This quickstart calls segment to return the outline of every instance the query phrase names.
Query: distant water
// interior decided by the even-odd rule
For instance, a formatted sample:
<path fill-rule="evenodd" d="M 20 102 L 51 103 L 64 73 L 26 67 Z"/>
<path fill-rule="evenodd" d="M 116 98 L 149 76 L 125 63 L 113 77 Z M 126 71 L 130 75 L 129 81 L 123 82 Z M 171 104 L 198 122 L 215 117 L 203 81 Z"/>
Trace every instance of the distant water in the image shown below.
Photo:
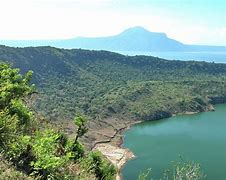
<path fill-rule="evenodd" d="M 119 51 L 117 52 L 126 55 L 148 55 L 171 60 L 189 60 L 202 61 L 220 63 L 226 63 L 226 52 L 147 52 L 129 51 Z"/>
<path fill-rule="evenodd" d="M 149 168 L 153 169 L 151 172 L 153 180 L 159 180 L 162 176 L 165 170 L 173 166 L 172 161 L 178 161 L 180 155 L 186 160 L 194 161 L 200 163 L 202 171 L 207 175 L 206 180 L 226 180 L 226 108 L 226 104 L 222 105 L 215 105 L 215 112 L 207 112 L 190 115 L 181 115 L 161 120 L 143 123 L 135 125 L 125 133 L 124 142 L 123 146 L 133 151 L 136 156 L 136 158 L 127 162 L 122 171 L 123 180 L 136 180 L 138 175 Z"/>

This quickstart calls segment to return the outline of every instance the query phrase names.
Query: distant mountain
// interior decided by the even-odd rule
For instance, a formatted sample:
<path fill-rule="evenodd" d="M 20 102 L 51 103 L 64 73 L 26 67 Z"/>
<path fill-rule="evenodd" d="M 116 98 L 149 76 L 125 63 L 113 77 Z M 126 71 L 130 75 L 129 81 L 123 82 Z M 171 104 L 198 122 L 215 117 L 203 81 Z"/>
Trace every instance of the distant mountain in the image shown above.
<path fill-rule="evenodd" d="M 0 40 L 0 44 L 17 47 L 40 46 L 52 46 L 60 48 L 70 48 L 68 49 L 77 48 L 99 50 L 122 51 L 226 51 L 226 46 L 216 46 L 194 45 L 187 45 L 173 39 L 168 38 L 165 33 L 151 32 L 147 30 L 142 27 L 137 26 L 137 27 L 130 28 L 115 36 L 103 37 L 89 38 L 91 37 L 79 37 L 71 39 L 59 40 L 15 40 L 17 41 L 11 40 Z"/>

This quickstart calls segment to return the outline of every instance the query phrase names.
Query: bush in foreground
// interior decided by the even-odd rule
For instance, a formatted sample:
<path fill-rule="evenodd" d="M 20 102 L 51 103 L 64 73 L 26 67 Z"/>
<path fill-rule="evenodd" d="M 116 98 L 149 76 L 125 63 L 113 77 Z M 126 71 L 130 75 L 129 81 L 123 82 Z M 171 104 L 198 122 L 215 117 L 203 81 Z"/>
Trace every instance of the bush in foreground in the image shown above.
<path fill-rule="evenodd" d="M 5 166 L 2 160 L 0 164 L 0 178 L 15 179 L 27 179 L 31 178 L 42 179 L 79 179 L 83 178 L 88 179 L 95 177 L 97 179 L 111 179 L 116 172 L 114 166 L 113 166 L 99 154 L 92 154 L 86 155 L 85 149 L 79 141 L 79 138 L 83 136 L 87 131 L 86 122 L 85 118 L 81 116 L 75 118 L 75 124 L 77 127 L 77 134 L 74 140 L 69 138 L 49 125 L 44 127 L 40 122 L 36 121 L 32 112 L 27 106 L 26 102 L 26 98 L 34 92 L 34 86 L 30 86 L 30 81 L 32 72 L 29 72 L 23 76 L 19 73 L 19 69 L 12 69 L 9 65 L 0 63 L 0 152 L 4 157 L 4 162 L 11 164 Z M 82 165 L 82 161 L 88 163 L 87 166 Z M 77 167 L 72 170 L 69 167 Z"/>

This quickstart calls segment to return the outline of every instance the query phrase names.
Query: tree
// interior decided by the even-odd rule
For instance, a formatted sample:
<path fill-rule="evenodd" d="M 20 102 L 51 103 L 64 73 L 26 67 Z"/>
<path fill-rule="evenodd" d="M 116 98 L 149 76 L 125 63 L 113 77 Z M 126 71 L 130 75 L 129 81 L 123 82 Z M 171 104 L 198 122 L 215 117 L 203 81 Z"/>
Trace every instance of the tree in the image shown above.
<path fill-rule="evenodd" d="M 114 165 L 110 163 L 110 161 L 103 157 L 103 155 L 98 151 L 92 151 L 89 155 L 89 161 L 91 161 L 87 164 L 90 164 L 90 168 L 94 171 L 97 179 L 100 180 L 111 180 L 116 179 L 115 175 L 116 173 L 116 169 Z"/>
<path fill-rule="evenodd" d="M 77 127 L 76 135 L 74 141 L 75 142 L 71 142 L 70 149 L 71 152 L 74 160 L 75 161 L 83 157 L 85 152 L 83 145 L 78 141 L 78 138 L 82 137 L 88 130 L 88 128 L 86 126 L 87 121 L 84 117 L 80 116 L 78 116 L 74 118 L 74 123 Z"/>
<path fill-rule="evenodd" d="M 4 63 L 0 63 L 0 151 L 12 162 L 19 168 L 24 169 L 29 172 L 31 168 L 30 163 L 32 156 L 31 147 L 29 143 L 31 137 L 27 135 L 33 132 L 29 129 L 33 118 L 33 114 L 27 106 L 25 102 L 26 97 L 34 92 L 34 86 L 30 85 L 31 75 L 32 77 L 32 71 L 27 72 L 24 76 L 20 74 L 19 69 L 14 69 L 9 65 Z"/>
<path fill-rule="evenodd" d="M 34 136 L 32 144 L 33 152 L 35 156 L 34 160 L 30 163 L 33 165 L 35 172 L 42 176 L 43 179 L 57 179 L 57 177 L 61 179 L 62 177 L 60 172 L 61 168 L 62 168 L 68 163 L 71 156 L 71 152 L 59 153 L 58 154 L 59 145 L 61 145 L 61 134 L 58 133 L 51 129 L 45 129 L 44 131 L 40 131 L 36 132 L 35 136 Z M 64 147 L 62 147 L 62 150 L 65 151 Z"/>
<path fill-rule="evenodd" d="M 4 63 L 0 63 L 0 148 L 7 147 L 8 143 L 15 140 L 20 134 L 24 134 L 32 118 L 32 112 L 28 108 L 24 102 L 24 98 L 30 94 L 34 93 L 34 86 L 29 85 L 32 75 L 32 71 L 27 72 L 23 77 L 19 72 L 19 69 L 14 69 L 9 65 Z"/>
<path fill-rule="evenodd" d="M 19 69 L 12 69 L 10 66 L 10 65 L 4 63 L 0 63 L 0 110 L 4 109 L 5 108 L 9 108 L 12 106 L 12 102 L 16 100 L 20 100 L 26 96 L 30 94 L 34 91 L 34 86 L 30 86 L 30 83 L 29 85 L 32 75 L 32 71 L 28 71 L 23 77 L 20 73 L 19 75 Z"/>
<path fill-rule="evenodd" d="M 87 126 L 86 125 L 87 121 L 84 117 L 80 116 L 78 116 L 74 118 L 74 122 L 76 126 L 78 126 L 76 134 L 75 141 L 76 143 L 78 140 L 78 138 L 82 137 L 88 130 Z"/>
<path fill-rule="evenodd" d="M 83 117 L 79 116 L 74 119 L 74 123 L 78 127 L 75 139 L 71 140 L 65 135 L 53 128 L 44 127 L 42 123 L 33 118 L 33 113 L 28 107 L 26 101 L 28 97 L 26 97 L 34 92 L 34 87 L 30 85 L 30 81 L 32 73 L 31 70 L 23 76 L 19 73 L 19 69 L 14 69 L 9 65 L 0 63 L 0 160 L 2 161 L 1 155 L 6 160 L 7 160 L 14 165 L 16 169 L 20 170 L 30 176 L 35 176 L 39 179 L 80 179 L 80 173 L 85 171 L 88 173 L 83 174 L 86 178 L 84 179 L 93 179 L 94 175 L 100 171 L 103 175 L 103 177 L 113 176 L 114 170 L 109 164 L 103 163 L 99 163 L 102 159 L 97 157 L 95 167 L 98 171 L 93 172 L 92 169 L 86 169 L 80 167 L 74 172 L 68 167 L 69 165 L 74 166 L 80 165 L 81 161 L 86 158 L 85 151 L 81 143 L 78 142 L 78 138 L 82 137 L 88 130 L 86 126 L 87 120 Z M 7 177 L 3 176 L 6 170 L 1 170 L 1 161 L 0 162 L 0 179 L 3 177 L 7 179 Z M 11 179 L 18 179 L 19 174 L 12 175 L 10 170 Z"/>

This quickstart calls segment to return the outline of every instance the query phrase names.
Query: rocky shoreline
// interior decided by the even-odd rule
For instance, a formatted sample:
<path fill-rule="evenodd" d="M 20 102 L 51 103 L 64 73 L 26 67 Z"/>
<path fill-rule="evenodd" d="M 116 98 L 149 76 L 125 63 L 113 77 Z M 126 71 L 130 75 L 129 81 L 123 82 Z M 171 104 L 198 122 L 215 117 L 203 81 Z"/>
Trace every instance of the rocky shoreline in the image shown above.
<path fill-rule="evenodd" d="M 93 150 L 97 150 L 101 152 L 106 158 L 114 164 L 117 169 L 117 171 L 116 180 L 121 180 L 121 174 L 120 176 L 121 170 L 122 168 L 127 161 L 134 158 L 135 156 L 132 151 L 126 148 L 122 148 L 123 140 L 123 136 L 122 134 L 133 125 L 142 122 L 140 121 L 128 121 L 123 123 L 122 123 L 117 127 L 111 124 L 107 124 L 112 127 L 113 127 L 114 131 L 114 132 L 102 130 L 102 136 L 105 138 L 101 139 L 100 140 L 100 135 L 99 137 L 93 144 L 91 148 Z M 111 119 L 110 123 L 112 123 L 118 120 L 115 119 Z M 105 120 L 101 122 L 105 123 Z"/>
<path fill-rule="evenodd" d="M 120 180 L 121 179 L 120 172 L 121 169 L 126 162 L 131 159 L 135 157 L 135 155 L 128 149 L 118 147 L 108 144 L 98 144 L 94 149 L 94 150 L 98 150 L 110 161 L 115 165 L 118 171 L 117 173 L 116 180 Z"/>

